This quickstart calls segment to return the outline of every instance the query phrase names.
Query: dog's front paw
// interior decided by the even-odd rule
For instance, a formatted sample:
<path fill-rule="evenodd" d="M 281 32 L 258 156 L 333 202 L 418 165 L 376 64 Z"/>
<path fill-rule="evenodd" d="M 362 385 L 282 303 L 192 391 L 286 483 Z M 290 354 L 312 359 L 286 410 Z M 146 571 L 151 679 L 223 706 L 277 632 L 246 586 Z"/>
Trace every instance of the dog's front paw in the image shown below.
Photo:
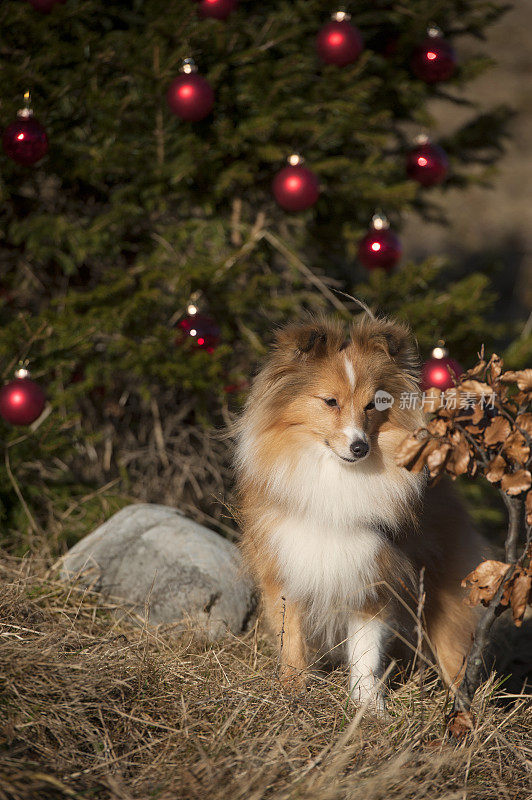
<path fill-rule="evenodd" d="M 299 670 L 294 667 L 287 665 L 282 665 L 279 672 L 279 676 L 283 690 L 286 694 L 293 695 L 301 693 L 307 689 L 308 681 L 308 675 L 307 671 L 303 669 Z"/>
<path fill-rule="evenodd" d="M 377 683 L 372 683 L 369 685 L 361 684 L 357 684 L 351 687 L 350 694 L 350 698 L 356 705 L 365 706 L 367 713 L 379 717 L 383 718 L 387 716 L 385 697 L 384 693 Z"/>

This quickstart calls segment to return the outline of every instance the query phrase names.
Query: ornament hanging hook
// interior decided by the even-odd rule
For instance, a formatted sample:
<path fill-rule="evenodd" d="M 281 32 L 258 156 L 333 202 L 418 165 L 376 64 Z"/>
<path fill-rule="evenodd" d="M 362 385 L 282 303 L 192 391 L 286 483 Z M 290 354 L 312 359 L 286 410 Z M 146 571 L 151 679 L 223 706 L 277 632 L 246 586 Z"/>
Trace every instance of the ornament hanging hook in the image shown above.
<path fill-rule="evenodd" d="M 197 72 L 197 67 L 195 62 L 193 58 L 189 57 L 184 59 L 180 71 L 185 74 L 189 74 Z"/>
<path fill-rule="evenodd" d="M 33 116 L 33 112 L 31 106 L 31 94 L 29 89 L 24 92 L 23 98 L 24 104 L 22 108 L 18 110 L 17 115 L 18 118 L 27 119 Z"/>

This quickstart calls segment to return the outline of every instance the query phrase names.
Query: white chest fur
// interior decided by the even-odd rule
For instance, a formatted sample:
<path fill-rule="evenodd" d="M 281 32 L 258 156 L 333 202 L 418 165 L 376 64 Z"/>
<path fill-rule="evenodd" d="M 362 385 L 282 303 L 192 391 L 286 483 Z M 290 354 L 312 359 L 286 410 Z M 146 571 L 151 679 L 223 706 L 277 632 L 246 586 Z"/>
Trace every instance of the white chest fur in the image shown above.
<path fill-rule="evenodd" d="M 271 539 L 284 591 L 289 599 L 305 602 L 317 612 L 340 614 L 361 607 L 367 599 L 375 595 L 374 584 L 378 578 L 377 555 L 383 543 L 380 533 L 367 527 L 349 528 L 337 528 L 319 523 L 309 518 L 287 517 L 270 532 Z"/>
<path fill-rule="evenodd" d="M 322 448 L 314 447 L 298 453 L 297 469 L 287 462 L 278 462 L 268 484 L 270 496 L 278 498 L 280 510 L 284 512 L 280 522 L 278 516 L 269 533 L 270 544 L 275 555 L 284 590 L 289 598 L 305 602 L 316 619 L 323 614 L 334 615 L 359 609 L 368 601 L 376 597 L 375 583 L 379 581 L 378 554 L 387 541 L 377 528 L 378 524 L 394 528 L 404 498 L 413 497 L 421 487 L 418 477 L 392 465 L 387 469 L 368 460 L 356 465 L 345 464 Z"/>

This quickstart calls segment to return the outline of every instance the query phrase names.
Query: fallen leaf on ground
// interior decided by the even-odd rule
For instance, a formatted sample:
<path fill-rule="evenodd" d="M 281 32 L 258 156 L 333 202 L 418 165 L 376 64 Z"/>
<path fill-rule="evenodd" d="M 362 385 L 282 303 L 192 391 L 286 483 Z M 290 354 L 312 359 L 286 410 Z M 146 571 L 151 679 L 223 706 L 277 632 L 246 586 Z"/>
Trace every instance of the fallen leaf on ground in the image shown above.
<path fill-rule="evenodd" d="M 447 721 L 447 731 L 450 736 L 457 739 L 462 739 L 474 730 L 475 719 L 471 712 L 463 711 L 451 713 Z"/>

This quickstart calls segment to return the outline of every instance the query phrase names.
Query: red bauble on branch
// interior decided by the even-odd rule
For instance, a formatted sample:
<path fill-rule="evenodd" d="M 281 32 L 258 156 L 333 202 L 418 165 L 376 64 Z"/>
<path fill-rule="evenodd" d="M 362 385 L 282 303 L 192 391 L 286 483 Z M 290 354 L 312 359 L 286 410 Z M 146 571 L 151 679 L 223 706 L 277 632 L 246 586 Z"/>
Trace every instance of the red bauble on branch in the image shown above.
<path fill-rule="evenodd" d="M 339 11 L 332 15 L 332 21 L 327 24 L 319 31 L 316 41 L 317 52 L 323 62 L 341 67 L 356 62 L 363 50 L 364 46 L 362 37 L 358 29 L 349 22 L 350 15 L 343 11 Z"/>
<path fill-rule="evenodd" d="M 53 10 L 54 6 L 61 4 L 65 4 L 66 0 L 29 0 L 29 3 L 37 10 L 43 13 L 48 13 Z"/>
<path fill-rule="evenodd" d="M 425 391 L 433 387 L 443 391 L 452 388 L 455 384 L 449 368 L 457 378 L 464 372 L 463 367 L 455 360 L 449 357 L 448 352 L 442 345 L 437 345 L 433 350 L 430 358 L 423 364 L 421 374 L 421 389 Z"/>
<path fill-rule="evenodd" d="M 33 111 L 30 107 L 30 94 L 26 91 L 25 98 L 25 107 L 17 111 L 17 119 L 5 128 L 2 139 L 3 148 L 7 156 L 17 163 L 27 166 L 34 164 L 42 158 L 48 150 L 48 142 L 45 129 L 33 115 Z"/>
<path fill-rule="evenodd" d="M 455 52 L 452 46 L 443 39 L 441 32 L 438 28 L 433 27 L 428 29 L 428 37 L 415 49 L 411 62 L 412 70 L 416 76 L 428 83 L 434 83 L 447 80 L 451 77 L 455 70 L 457 61 Z"/>
<path fill-rule="evenodd" d="M 201 17 L 211 18 L 221 20 L 226 20 L 235 9 L 237 5 L 237 0 L 201 0 L 198 4 L 198 12 Z"/>
<path fill-rule="evenodd" d="M 198 121 L 206 117 L 210 112 L 214 103 L 214 93 L 208 81 L 203 77 L 197 74 L 197 69 L 192 59 L 185 59 L 181 68 L 182 74 L 174 79 L 167 90 L 166 99 L 171 111 L 182 119 L 188 121 Z"/>
<path fill-rule="evenodd" d="M 402 251 L 401 243 L 397 235 L 390 230 L 387 218 L 380 214 L 375 214 L 372 219 L 371 229 L 361 240 L 358 247 L 358 257 L 361 263 L 368 269 L 382 268 L 387 271 L 391 271 L 399 261 Z"/>
<path fill-rule="evenodd" d="M 34 422 L 41 414 L 44 408 L 46 400 L 45 395 L 40 386 L 29 378 L 29 372 L 25 369 L 20 369 L 15 374 L 15 379 L 2 387 L 0 391 L 0 416 L 7 422 L 14 425 L 28 425 Z"/>
<path fill-rule="evenodd" d="M 302 160 L 299 155 L 293 154 L 288 158 L 289 166 L 284 167 L 273 179 L 272 190 L 277 203 L 284 209 L 288 211 L 302 211 L 314 205 L 319 195 L 319 183 L 316 175 L 309 169 L 302 165 Z"/>
<path fill-rule="evenodd" d="M 435 185 L 443 182 L 447 175 L 449 168 L 449 162 L 445 151 L 440 146 L 430 143 L 427 137 L 424 136 L 417 139 L 417 146 L 407 154 L 406 170 L 409 177 L 426 187 Z"/>
<path fill-rule="evenodd" d="M 220 342 L 220 329 L 215 320 L 208 316 L 200 313 L 195 305 L 192 302 L 188 307 L 186 315 L 182 318 L 178 324 L 180 331 L 175 340 L 176 344 L 182 344 L 186 341 L 192 341 L 195 349 L 201 349 L 211 354 Z"/>

